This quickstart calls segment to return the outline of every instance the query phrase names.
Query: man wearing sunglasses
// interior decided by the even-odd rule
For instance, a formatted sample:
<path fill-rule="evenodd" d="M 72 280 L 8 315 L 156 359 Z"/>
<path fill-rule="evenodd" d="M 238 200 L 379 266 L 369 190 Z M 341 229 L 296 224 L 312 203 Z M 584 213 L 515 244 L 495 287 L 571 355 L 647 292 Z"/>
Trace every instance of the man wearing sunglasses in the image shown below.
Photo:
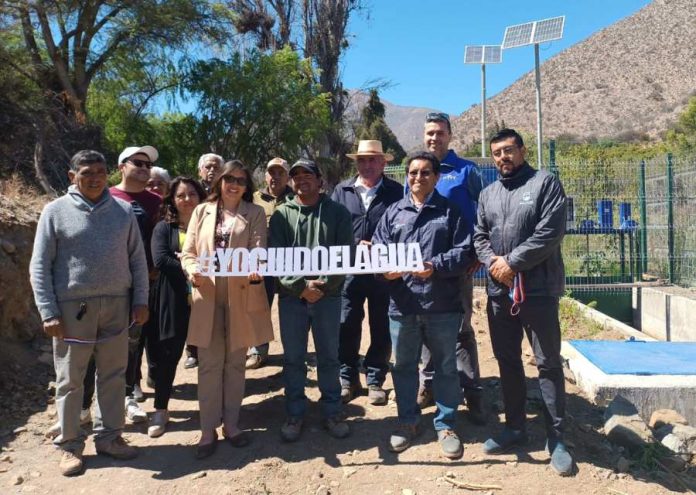
<path fill-rule="evenodd" d="M 129 203 L 132 207 L 139 225 L 145 250 L 149 275 L 151 282 L 157 276 L 154 272 L 150 244 L 153 230 L 158 220 L 159 212 L 162 200 L 160 196 L 147 190 L 146 186 L 150 178 L 150 170 L 158 157 L 158 152 L 154 147 L 146 145 L 129 147 L 125 148 L 119 156 L 118 170 L 121 174 L 121 180 L 119 184 L 110 188 L 111 195 Z M 141 373 L 140 369 L 145 341 L 141 327 L 137 326 L 131 329 L 131 339 L 129 349 L 129 361 L 126 376 L 126 417 L 134 423 L 147 421 L 147 414 L 139 407 L 138 402 L 143 402 L 145 398 L 140 387 Z"/>
<path fill-rule="evenodd" d="M 476 221 L 476 207 L 482 184 L 480 173 L 475 163 L 458 157 L 449 146 L 452 136 L 449 116 L 444 113 L 434 112 L 426 115 L 424 130 L 424 147 L 441 161 L 441 171 L 436 190 L 459 207 L 468 234 L 472 235 Z M 473 292 L 473 274 L 479 265 L 474 264 L 461 277 L 460 293 L 463 309 L 463 316 L 456 346 L 457 366 L 461 386 L 467 405 L 469 419 L 472 423 L 480 425 L 486 421 L 483 403 L 483 388 L 480 382 L 480 375 L 476 339 L 471 323 Z M 432 384 L 433 369 L 431 355 L 428 348 L 424 345 L 422 357 L 421 384 L 418 400 L 420 406 L 424 407 L 433 403 Z"/>

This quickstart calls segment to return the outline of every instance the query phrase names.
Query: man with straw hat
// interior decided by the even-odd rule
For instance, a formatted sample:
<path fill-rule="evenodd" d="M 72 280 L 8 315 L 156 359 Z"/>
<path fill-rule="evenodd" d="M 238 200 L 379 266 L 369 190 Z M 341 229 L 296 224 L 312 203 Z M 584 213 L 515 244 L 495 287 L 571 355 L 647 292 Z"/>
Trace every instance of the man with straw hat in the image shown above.
<path fill-rule="evenodd" d="M 387 284 L 375 283 L 374 275 L 347 275 L 342 294 L 342 305 L 339 347 L 339 357 L 341 364 L 341 397 L 344 402 L 350 402 L 361 390 L 359 375 L 359 354 L 365 299 L 368 303 L 370 335 L 370 345 L 363 362 L 366 373 L 366 382 L 368 389 L 368 401 L 374 405 L 385 405 L 388 397 L 382 387 L 386 377 L 391 350 L 388 315 L 389 296 Z M 356 153 L 345 155 L 356 162 L 357 175 L 337 185 L 332 195 L 333 200 L 345 206 L 351 214 L 355 244 L 369 244 L 377 224 L 388 207 L 403 198 L 403 188 L 401 184 L 384 176 L 384 169 L 387 162 L 393 160 L 393 155 L 383 152 L 382 142 L 376 140 L 360 140 Z"/>

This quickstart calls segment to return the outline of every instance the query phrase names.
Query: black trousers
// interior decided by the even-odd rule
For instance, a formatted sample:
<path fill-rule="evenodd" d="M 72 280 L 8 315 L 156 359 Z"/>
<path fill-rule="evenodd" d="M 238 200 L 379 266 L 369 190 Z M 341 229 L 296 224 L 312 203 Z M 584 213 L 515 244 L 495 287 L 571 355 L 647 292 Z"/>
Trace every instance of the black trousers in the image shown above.
<path fill-rule="evenodd" d="M 147 336 L 146 341 L 148 358 L 151 376 L 155 383 L 154 405 L 155 409 L 168 409 L 168 403 L 171 396 L 178 363 L 182 356 L 186 341 L 186 334 L 182 335 L 176 335 L 168 339 L 160 340 L 159 335 L 153 335 L 152 333 Z"/>
<path fill-rule="evenodd" d="M 510 313 L 512 301 L 506 296 L 488 297 L 487 310 L 493 352 L 498 362 L 505 409 L 506 427 L 517 430 L 525 430 L 526 383 L 521 355 L 521 345 L 524 331 L 530 343 L 537 363 L 539 385 L 543 402 L 543 412 L 548 437 L 560 438 L 563 432 L 565 409 L 565 383 L 560 354 L 561 344 L 561 334 L 558 316 L 559 298 L 548 296 L 527 297 L 526 301 L 520 305 L 520 313 L 513 317 Z"/>
<path fill-rule="evenodd" d="M 126 372 L 126 396 L 132 398 L 134 386 L 140 383 L 142 376 L 141 368 L 143 353 L 145 348 L 146 336 L 148 332 L 146 328 L 135 325 L 129 331 L 128 356 L 128 362 Z M 146 326 L 150 323 L 149 321 L 144 325 Z"/>
<path fill-rule="evenodd" d="M 339 339 L 340 380 L 345 385 L 358 382 L 359 366 L 359 354 L 362 330 L 362 322 L 365 315 L 363 303 L 368 302 L 368 316 L 370 332 L 370 344 L 363 363 L 367 374 L 367 385 L 376 385 L 381 387 L 385 380 L 389 367 L 389 360 L 392 352 L 388 317 L 389 297 L 387 285 L 375 280 L 374 275 L 347 275 L 342 292 L 342 306 L 341 323 Z"/>
<path fill-rule="evenodd" d="M 457 368 L 459 376 L 460 386 L 465 396 L 482 392 L 483 388 L 480 382 L 480 372 L 476 338 L 471 322 L 473 310 L 473 278 L 469 276 L 462 276 L 460 287 L 463 311 L 462 322 L 458 333 L 456 347 Z M 421 354 L 422 365 L 420 373 L 422 387 L 427 387 L 431 386 L 434 371 L 430 351 L 424 344 Z"/>

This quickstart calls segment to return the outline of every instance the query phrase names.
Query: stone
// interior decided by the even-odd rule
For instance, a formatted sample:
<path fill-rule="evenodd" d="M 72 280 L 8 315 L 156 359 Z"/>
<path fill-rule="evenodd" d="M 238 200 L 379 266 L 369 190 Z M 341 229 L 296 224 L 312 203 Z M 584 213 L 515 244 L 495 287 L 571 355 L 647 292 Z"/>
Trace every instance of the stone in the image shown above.
<path fill-rule="evenodd" d="M 629 471 L 631 466 L 631 462 L 627 459 L 622 456 L 618 459 L 616 467 L 616 471 L 620 473 L 625 473 Z"/>
<path fill-rule="evenodd" d="M 24 482 L 24 478 L 20 475 L 16 475 L 10 480 L 10 484 L 13 486 L 16 486 L 21 484 Z"/>
<path fill-rule="evenodd" d="M 631 449 L 639 449 L 650 443 L 655 441 L 652 432 L 639 415 L 635 406 L 622 396 L 617 395 L 606 408 L 604 415 L 605 420 L 604 429 L 605 434 L 611 443 Z"/>
<path fill-rule="evenodd" d="M 330 490 L 328 486 L 324 485 L 320 485 L 315 492 L 315 495 L 330 495 Z"/>
<path fill-rule="evenodd" d="M 10 455 L 6 454 L 5 454 L 1 456 L 0 457 L 0 462 L 12 462 L 12 459 Z"/>
<path fill-rule="evenodd" d="M 201 471 L 192 475 L 191 479 L 196 480 L 196 479 L 200 479 L 207 476 L 207 472 L 205 471 Z"/>
<path fill-rule="evenodd" d="M 28 431 L 26 426 L 22 426 L 15 428 L 13 431 L 14 434 L 19 434 Z"/>
<path fill-rule="evenodd" d="M 8 254 L 14 254 L 16 251 L 16 246 L 11 242 L 6 240 L 2 240 L 1 245 L 3 250 Z"/>
<path fill-rule="evenodd" d="M 670 432 L 662 437 L 661 442 L 664 445 L 672 451 L 678 454 L 696 454 L 696 428 L 686 425 L 676 425 L 672 427 Z M 668 426 L 666 426 L 659 430 L 662 434 Z"/>
<path fill-rule="evenodd" d="M 669 409 L 660 409 L 653 412 L 648 423 L 651 428 L 655 430 L 659 429 L 665 425 L 689 425 L 686 419 L 676 411 Z"/>
<path fill-rule="evenodd" d="M 676 472 L 681 471 L 687 466 L 687 461 L 681 457 L 676 455 L 669 455 L 660 459 L 660 463 L 666 468 L 670 470 Z"/>

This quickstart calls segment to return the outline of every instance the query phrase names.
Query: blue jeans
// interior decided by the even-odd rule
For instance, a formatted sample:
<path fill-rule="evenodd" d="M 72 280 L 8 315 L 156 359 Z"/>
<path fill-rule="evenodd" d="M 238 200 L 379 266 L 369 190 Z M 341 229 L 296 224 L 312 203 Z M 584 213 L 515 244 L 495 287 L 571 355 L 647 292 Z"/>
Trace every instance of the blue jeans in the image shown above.
<path fill-rule="evenodd" d="M 323 416 L 327 418 L 341 413 L 342 407 L 340 396 L 341 390 L 339 378 L 340 365 L 338 355 L 341 301 L 340 297 L 324 297 L 315 303 L 310 303 L 293 296 L 279 298 L 279 317 L 281 338 L 284 350 L 283 374 L 285 385 L 286 406 L 287 414 L 292 417 L 304 417 L 307 399 L 304 391 L 307 371 L 305 361 L 310 325 L 312 330 L 317 360 L 318 383 L 321 394 L 320 404 Z"/>
<path fill-rule="evenodd" d="M 419 384 L 419 373 L 418 366 L 422 344 L 426 343 L 431 352 L 434 371 L 432 387 L 437 408 L 434 424 L 435 430 L 454 429 L 457 408 L 461 400 L 461 392 L 456 363 L 456 345 L 458 332 L 461 324 L 462 314 L 457 312 L 400 316 L 390 316 L 390 329 L 395 363 L 392 369 L 392 375 L 395 391 L 399 423 L 414 425 L 419 422 L 421 413 L 417 400 Z"/>

